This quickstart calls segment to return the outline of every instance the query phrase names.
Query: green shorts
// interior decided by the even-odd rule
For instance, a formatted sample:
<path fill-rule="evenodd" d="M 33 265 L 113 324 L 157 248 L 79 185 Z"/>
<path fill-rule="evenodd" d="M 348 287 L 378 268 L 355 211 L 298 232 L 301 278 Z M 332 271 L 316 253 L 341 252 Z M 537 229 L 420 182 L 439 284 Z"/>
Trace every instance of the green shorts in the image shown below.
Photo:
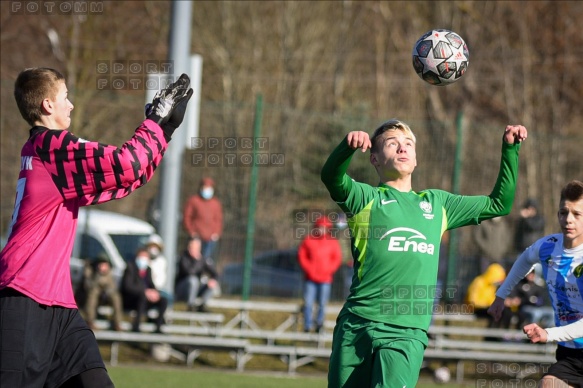
<path fill-rule="evenodd" d="M 423 359 L 424 351 L 427 345 L 427 333 L 421 329 L 400 327 L 384 323 L 374 322 L 347 312 L 339 316 L 334 332 L 328 376 L 328 388 L 349 387 L 361 388 L 366 387 L 415 388 Z"/>

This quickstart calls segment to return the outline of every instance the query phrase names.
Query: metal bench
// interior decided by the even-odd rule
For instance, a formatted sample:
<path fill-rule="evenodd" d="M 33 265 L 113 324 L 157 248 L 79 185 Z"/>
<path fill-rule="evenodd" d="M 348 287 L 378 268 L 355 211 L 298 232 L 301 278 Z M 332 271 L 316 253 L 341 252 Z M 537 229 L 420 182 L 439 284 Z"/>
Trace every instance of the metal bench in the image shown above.
<path fill-rule="evenodd" d="M 302 313 L 302 303 L 286 303 L 263 301 L 247 301 L 228 299 L 217 299 L 211 299 L 206 303 L 207 307 L 215 309 L 229 309 L 239 311 L 229 322 L 224 324 L 224 329 L 230 329 L 238 326 L 243 329 L 248 328 L 254 330 L 263 330 L 250 318 L 250 312 L 281 313 L 289 313 L 288 317 L 273 330 L 279 332 L 283 332 L 289 329 L 296 328 L 299 318 Z M 342 307 L 338 305 L 328 305 L 326 308 L 327 314 L 336 316 Z"/>
<path fill-rule="evenodd" d="M 191 325 L 199 325 L 205 327 L 211 326 L 216 327 L 222 325 L 225 319 L 224 314 L 216 313 L 211 313 L 193 312 L 173 310 L 167 310 L 165 313 L 165 320 L 169 323 L 176 321 L 187 321 Z M 108 306 L 99 306 L 97 310 L 100 316 L 110 316 L 114 313 L 112 307 Z M 148 317 L 153 318 L 157 317 L 157 310 L 148 310 Z"/>
<path fill-rule="evenodd" d="M 188 351 L 184 358 L 188 366 L 190 367 L 203 349 L 230 351 L 235 352 L 238 366 L 239 360 L 245 353 L 245 349 L 249 344 L 249 340 L 205 337 L 162 334 L 109 331 L 96 331 L 95 336 L 98 342 L 111 342 L 111 348 L 110 365 L 117 365 L 118 361 L 120 343 L 142 343 L 157 344 L 180 345 L 188 347 Z"/>
<path fill-rule="evenodd" d="M 276 355 L 281 357 L 282 361 L 288 364 L 288 373 L 293 374 L 295 373 L 298 367 L 305 365 L 311 362 L 316 358 L 322 358 L 329 359 L 332 350 L 328 348 L 303 347 L 297 346 L 265 345 L 257 345 L 251 344 L 246 347 L 244 355 L 238 359 L 237 371 L 244 371 L 244 365 L 256 354 Z"/>
<path fill-rule="evenodd" d="M 180 321 L 184 321 L 188 322 L 190 326 L 199 326 L 208 328 L 210 327 L 218 329 L 223 323 L 225 319 L 224 314 L 216 313 L 189 312 L 185 311 L 170 310 L 165 312 L 165 318 L 166 322 L 170 324 L 179 322 Z"/>
<path fill-rule="evenodd" d="M 429 329 L 430 339 L 428 347 L 425 351 L 424 360 L 447 360 L 456 362 L 456 382 L 462 382 L 464 377 L 465 362 L 485 362 L 529 365 L 529 368 L 514 368 L 513 378 L 523 378 L 529 374 L 541 371 L 547 366 L 555 361 L 556 344 L 533 344 L 524 342 L 526 337 L 522 331 L 514 330 L 494 329 L 451 325 L 445 326 L 432 325 Z M 483 340 L 486 338 L 494 339 L 495 341 Z"/>

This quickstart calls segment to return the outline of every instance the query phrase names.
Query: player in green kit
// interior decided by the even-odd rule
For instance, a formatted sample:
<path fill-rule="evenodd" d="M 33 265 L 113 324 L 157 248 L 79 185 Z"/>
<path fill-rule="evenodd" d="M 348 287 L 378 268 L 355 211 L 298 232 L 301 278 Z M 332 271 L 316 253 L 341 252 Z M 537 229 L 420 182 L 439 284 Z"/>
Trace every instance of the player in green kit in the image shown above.
<path fill-rule="evenodd" d="M 321 177 L 331 196 L 348 216 L 354 262 L 354 273 L 348 298 L 338 317 L 334 333 L 328 379 L 328 387 L 371 387 L 414 388 L 417 382 L 425 348 L 435 294 L 440 240 L 446 230 L 479 223 L 483 220 L 509 214 L 513 204 L 518 170 L 518 154 L 520 142 L 527 138 L 527 129 L 519 125 L 508 125 L 504 131 L 501 163 L 497 181 L 490 195 L 476 196 L 455 195 L 441 190 L 430 189 L 417 192 L 412 189 L 412 174 L 416 166 L 416 139 L 408 125 L 398 120 L 389 120 L 380 126 L 370 139 L 368 133 L 360 131 L 350 132 L 328 158 L 321 172 Z M 381 183 L 376 187 L 354 181 L 346 173 L 352 157 L 358 148 L 364 152 L 370 148 L 370 161 L 377 171 Z"/>

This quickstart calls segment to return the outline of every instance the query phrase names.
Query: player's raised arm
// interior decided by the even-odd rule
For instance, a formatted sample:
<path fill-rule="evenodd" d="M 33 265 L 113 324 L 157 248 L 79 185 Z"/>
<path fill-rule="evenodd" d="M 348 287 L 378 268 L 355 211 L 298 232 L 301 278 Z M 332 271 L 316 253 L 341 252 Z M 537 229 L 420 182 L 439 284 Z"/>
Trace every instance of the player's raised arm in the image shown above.
<path fill-rule="evenodd" d="M 73 149 L 79 147 L 85 150 L 83 159 L 78 161 L 74 158 L 70 158 L 77 168 L 80 164 L 85 172 L 85 184 L 70 185 L 74 190 L 63 190 L 64 197 L 69 198 L 82 195 L 81 205 L 102 203 L 114 199 L 123 198 L 150 180 L 160 162 L 174 131 L 179 127 L 183 120 L 188 102 L 193 92 L 189 87 L 190 81 L 186 74 L 182 74 L 178 80 L 158 92 L 151 103 L 146 106 L 146 114 L 147 118 L 136 130 L 132 138 L 119 148 L 95 142 L 80 142 L 76 147 L 74 141 L 67 142 L 67 147 Z"/>
<path fill-rule="evenodd" d="M 523 142 L 527 137 L 527 129 L 521 125 L 507 125 L 504 130 L 503 137 L 501 159 L 497 179 L 493 189 L 489 195 L 489 201 L 479 216 L 479 222 L 492 218 L 506 215 L 510 213 L 514 202 L 518 177 L 519 151 Z"/>
<path fill-rule="evenodd" d="M 347 174 L 348 167 L 355 152 L 360 147 L 363 152 L 371 147 L 371 142 L 368 133 L 361 131 L 351 131 L 347 135 L 333 151 L 327 159 L 321 171 L 321 179 L 330 193 L 332 199 L 336 201 L 344 201 L 352 185 L 352 180 Z"/>

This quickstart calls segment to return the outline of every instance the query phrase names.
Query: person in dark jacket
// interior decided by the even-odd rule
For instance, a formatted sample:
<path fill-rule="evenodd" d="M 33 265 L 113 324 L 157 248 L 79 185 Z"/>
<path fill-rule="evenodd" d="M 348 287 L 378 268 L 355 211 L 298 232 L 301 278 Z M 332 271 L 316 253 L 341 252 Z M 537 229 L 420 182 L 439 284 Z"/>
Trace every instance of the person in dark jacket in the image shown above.
<path fill-rule="evenodd" d="M 187 247 L 179 259 L 175 293 L 176 299 L 186 301 L 188 306 L 189 310 L 205 312 L 207 302 L 214 294 L 218 293 L 219 286 L 217 280 L 218 274 L 210 257 L 204 257 L 202 253 L 202 240 L 196 237 L 189 240 Z"/>
<path fill-rule="evenodd" d="M 538 202 L 534 199 L 529 198 L 524 203 L 520 211 L 520 216 L 516 224 L 514 240 L 515 240 L 514 247 L 515 251 L 519 254 L 535 242 L 540 236 L 544 234 L 545 220 L 538 207 Z"/>
<path fill-rule="evenodd" d="M 514 288 L 507 298 L 510 302 L 511 306 L 514 307 L 515 313 L 518 318 L 517 329 L 521 330 L 526 325 L 532 323 L 540 323 L 533 320 L 533 311 L 545 304 L 545 299 L 547 292 L 544 281 L 538 282 L 537 280 L 535 271 L 531 270 Z"/>
<path fill-rule="evenodd" d="M 500 264 L 505 267 L 510 252 L 512 248 L 512 239 L 511 230 L 504 217 L 497 217 L 487 220 L 478 225 L 473 227 L 473 239 L 475 243 L 480 266 L 480 273 L 484 273 L 490 265 L 496 263 Z"/>
<path fill-rule="evenodd" d="M 140 248 L 137 252 L 135 260 L 128 263 L 122 279 L 122 295 L 124 308 L 131 310 L 136 310 L 137 312 L 132 324 L 132 331 L 139 332 L 139 326 L 142 318 L 150 308 L 157 310 L 158 315 L 154 322 L 156 326 L 156 333 L 162 333 L 161 328 L 164 322 L 164 316 L 168 303 L 167 299 L 161 295 L 154 285 L 149 265 L 150 261 L 150 255 L 146 248 Z"/>

